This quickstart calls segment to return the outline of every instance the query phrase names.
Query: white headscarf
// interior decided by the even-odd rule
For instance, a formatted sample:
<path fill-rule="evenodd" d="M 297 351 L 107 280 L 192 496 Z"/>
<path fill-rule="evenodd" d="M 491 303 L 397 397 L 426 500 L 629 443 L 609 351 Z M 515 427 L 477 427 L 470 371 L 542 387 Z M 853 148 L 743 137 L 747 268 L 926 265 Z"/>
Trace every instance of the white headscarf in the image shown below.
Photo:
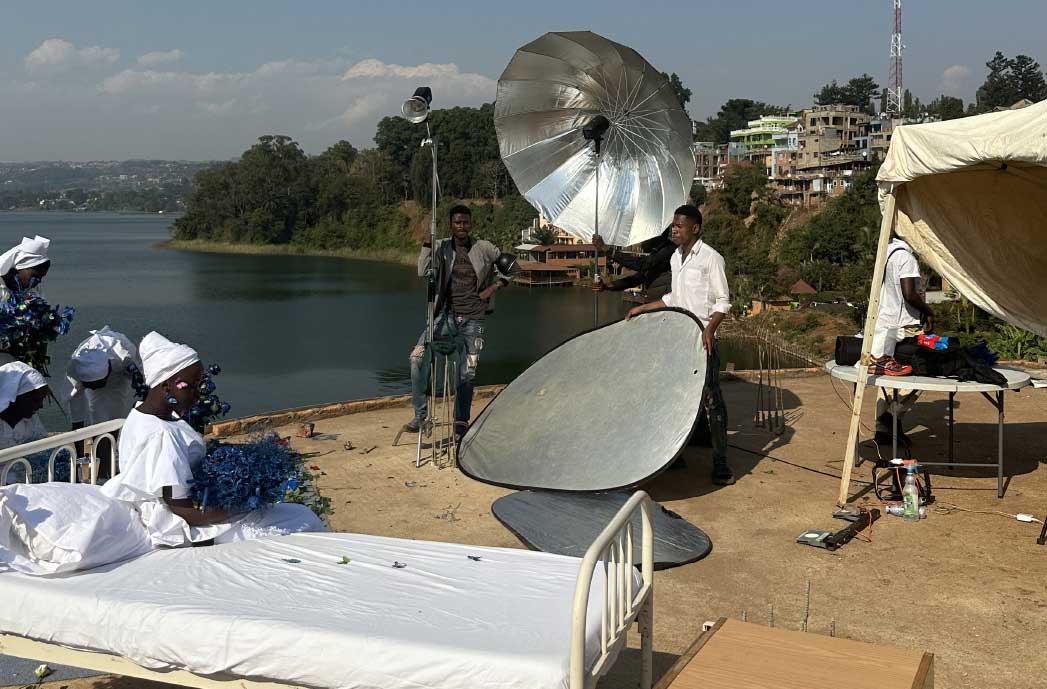
<path fill-rule="evenodd" d="M 32 239 L 24 236 L 20 244 L 10 249 L 0 256 L 0 275 L 5 275 L 12 269 L 19 270 L 34 267 L 49 261 L 48 252 L 51 239 L 37 235 Z"/>
<path fill-rule="evenodd" d="M 0 411 L 7 409 L 19 395 L 44 387 L 48 384 L 42 374 L 23 362 L 15 361 L 0 366 Z"/>
<path fill-rule="evenodd" d="M 180 371 L 200 361 L 197 352 L 187 345 L 172 342 L 154 330 L 144 337 L 139 346 L 139 351 L 142 360 L 145 383 L 152 388 L 167 380 Z"/>
<path fill-rule="evenodd" d="M 72 355 L 69 371 L 73 378 L 84 383 L 99 381 L 107 376 L 110 369 L 109 364 L 110 360 L 121 361 L 132 361 L 138 352 L 135 347 L 124 334 L 111 330 L 107 324 L 99 330 L 91 331 L 91 335 L 76 348 Z"/>

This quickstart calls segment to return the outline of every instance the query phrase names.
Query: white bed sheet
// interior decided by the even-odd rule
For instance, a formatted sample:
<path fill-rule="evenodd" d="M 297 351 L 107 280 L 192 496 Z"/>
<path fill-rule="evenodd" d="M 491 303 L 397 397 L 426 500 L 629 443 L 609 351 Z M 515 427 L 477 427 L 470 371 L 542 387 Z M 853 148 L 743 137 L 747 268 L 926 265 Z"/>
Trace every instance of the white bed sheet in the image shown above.
<path fill-rule="evenodd" d="M 222 674 L 319 688 L 431 689 L 550 689 L 568 686 L 571 605 L 581 559 L 529 551 L 396 539 L 354 534 L 300 534 L 203 548 L 156 551 L 131 561 L 54 578 L 31 577 L 11 572 L 0 572 L 0 631 L 80 649 L 118 654 L 151 669 L 184 669 L 203 675 Z M 587 667 L 598 657 L 602 567 L 598 567 L 592 583 L 587 628 Z"/>

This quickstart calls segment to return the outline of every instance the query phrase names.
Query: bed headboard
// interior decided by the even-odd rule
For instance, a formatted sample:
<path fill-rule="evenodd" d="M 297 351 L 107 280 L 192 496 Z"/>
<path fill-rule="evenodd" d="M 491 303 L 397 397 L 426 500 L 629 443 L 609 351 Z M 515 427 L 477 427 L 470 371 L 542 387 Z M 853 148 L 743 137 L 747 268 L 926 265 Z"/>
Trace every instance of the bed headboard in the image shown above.
<path fill-rule="evenodd" d="M 639 624 L 641 637 L 641 689 L 650 689 L 652 683 L 653 570 L 653 532 L 650 497 L 644 491 L 636 491 L 590 546 L 583 559 L 575 590 L 572 614 L 570 689 L 591 689 L 616 656 L 619 645 L 624 645 L 628 631 L 634 621 Z M 591 669 L 586 668 L 585 638 L 586 620 L 593 577 L 598 566 L 602 568 L 600 653 Z M 638 513 L 640 518 L 640 581 L 637 587 L 635 578 L 633 517 Z"/>
<path fill-rule="evenodd" d="M 54 435 L 0 451 L 0 485 L 8 484 L 8 477 L 12 469 L 19 467 L 23 470 L 26 483 L 32 483 L 31 466 L 28 460 L 30 456 L 48 452 L 48 481 L 54 480 L 56 462 L 70 462 L 70 483 L 79 482 L 75 468 L 80 459 L 76 447 L 77 443 L 83 443 L 87 453 L 85 458 L 91 465 L 90 482 L 94 484 L 97 480 L 99 459 L 96 453 L 100 442 L 108 439 L 113 449 L 110 460 L 111 464 L 111 475 L 115 475 L 118 461 L 116 436 L 126 420 L 122 418 L 97 424 L 77 430 Z"/>

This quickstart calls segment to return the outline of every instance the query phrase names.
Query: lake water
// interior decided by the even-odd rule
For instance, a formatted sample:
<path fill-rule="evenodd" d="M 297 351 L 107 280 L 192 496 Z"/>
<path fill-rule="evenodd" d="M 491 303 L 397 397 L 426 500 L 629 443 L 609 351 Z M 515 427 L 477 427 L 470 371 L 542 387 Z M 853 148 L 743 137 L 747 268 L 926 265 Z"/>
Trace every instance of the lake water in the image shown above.
<path fill-rule="evenodd" d="M 51 238 L 52 267 L 42 289 L 50 303 L 75 306 L 76 314 L 71 332 L 50 346 L 52 379 L 62 375 L 72 349 L 92 330 L 107 325 L 137 340 L 152 329 L 197 348 L 205 362 L 222 364 L 223 372 L 217 380 L 220 396 L 233 406 L 231 418 L 292 407 L 402 393 L 409 390 L 408 354 L 425 322 L 425 289 L 412 267 L 367 261 L 319 257 L 230 255 L 184 252 L 156 248 L 168 235 L 171 216 L 35 213 L 0 213 L 0 246 L 4 249 L 35 233 Z M 501 291 L 486 330 L 486 344 L 477 373 L 477 384 L 506 383 L 559 343 L 594 326 L 592 293 L 579 288 L 531 289 L 515 286 Z M 604 321 L 620 318 L 627 309 L 619 294 L 600 294 L 600 313 Z M 727 341 L 721 358 L 744 368 L 751 366 L 752 353 Z M 64 428 L 59 410 L 47 407 L 41 414 L 52 431 Z M 601 370 L 584 374 L 613 375 L 613 361 Z"/>

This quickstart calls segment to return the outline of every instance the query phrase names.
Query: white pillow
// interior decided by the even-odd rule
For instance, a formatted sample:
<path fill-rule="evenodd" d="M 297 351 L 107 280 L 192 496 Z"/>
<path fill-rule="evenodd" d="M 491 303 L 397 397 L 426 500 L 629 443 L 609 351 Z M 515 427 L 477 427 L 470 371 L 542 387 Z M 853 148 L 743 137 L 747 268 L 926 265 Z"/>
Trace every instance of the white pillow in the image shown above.
<path fill-rule="evenodd" d="M 54 483 L 41 484 L 16 484 L 0 488 L 0 564 L 25 574 L 44 575 L 87 569 L 131 558 L 148 552 L 152 547 L 148 532 L 133 505 L 104 495 L 97 485 Z"/>

